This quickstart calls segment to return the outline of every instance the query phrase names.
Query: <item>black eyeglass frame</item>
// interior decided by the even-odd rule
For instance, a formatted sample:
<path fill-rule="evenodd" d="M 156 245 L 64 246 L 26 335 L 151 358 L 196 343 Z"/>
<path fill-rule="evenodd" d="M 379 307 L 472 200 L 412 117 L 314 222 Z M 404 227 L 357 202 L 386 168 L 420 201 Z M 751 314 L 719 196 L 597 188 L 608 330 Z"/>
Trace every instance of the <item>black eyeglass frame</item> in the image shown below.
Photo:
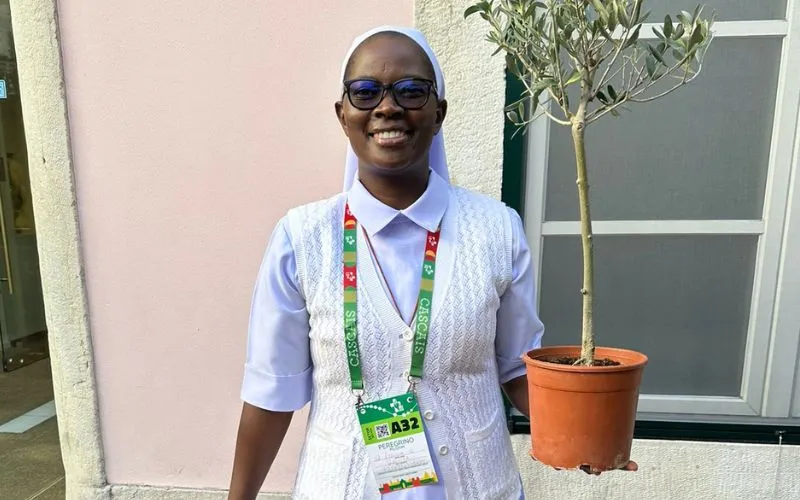
<path fill-rule="evenodd" d="M 385 85 L 377 80 L 370 78 L 360 78 L 349 80 L 343 82 L 344 87 L 342 97 L 343 99 L 346 94 L 351 105 L 357 109 L 364 111 L 368 111 L 377 108 L 386 96 L 386 91 L 391 91 L 392 97 L 397 105 L 406 110 L 417 110 L 421 109 L 428 104 L 432 93 L 438 93 L 435 82 L 429 79 L 414 77 L 408 77 L 396 81 L 390 84 Z M 422 82 L 428 85 L 428 91 L 426 95 L 424 103 L 418 106 L 412 107 L 403 106 L 399 101 L 395 93 L 395 86 L 400 83 L 410 81 Z M 380 97 L 373 106 L 366 107 L 360 106 L 353 102 L 350 92 L 350 87 L 354 82 L 367 81 L 376 83 L 381 89 L 381 93 Z"/>

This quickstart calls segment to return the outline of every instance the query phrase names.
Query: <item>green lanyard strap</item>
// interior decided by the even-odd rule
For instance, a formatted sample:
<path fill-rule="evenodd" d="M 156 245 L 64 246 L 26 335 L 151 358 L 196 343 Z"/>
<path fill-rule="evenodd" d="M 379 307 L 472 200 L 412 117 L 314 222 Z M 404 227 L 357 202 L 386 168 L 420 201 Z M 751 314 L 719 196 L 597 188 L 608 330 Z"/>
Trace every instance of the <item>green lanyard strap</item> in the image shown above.
<path fill-rule="evenodd" d="M 346 203 L 344 212 L 343 235 L 343 272 L 344 336 L 352 390 L 360 398 L 364 391 L 364 386 L 358 342 L 357 311 L 357 292 L 358 288 L 357 271 L 357 221 Z M 430 325 L 431 308 L 440 231 L 438 229 L 434 232 L 428 231 L 426 242 L 414 330 L 414 337 L 409 380 L 413 386 L 413 379 L 422 379 L 424 362 Z"/>

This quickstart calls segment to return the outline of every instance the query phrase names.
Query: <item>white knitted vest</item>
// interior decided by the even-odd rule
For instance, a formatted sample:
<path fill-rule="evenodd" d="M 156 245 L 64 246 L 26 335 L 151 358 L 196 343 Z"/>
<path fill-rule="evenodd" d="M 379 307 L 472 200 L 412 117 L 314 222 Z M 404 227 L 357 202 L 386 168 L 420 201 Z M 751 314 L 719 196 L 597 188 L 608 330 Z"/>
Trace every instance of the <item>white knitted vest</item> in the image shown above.
<path fill-rule="evenodd" d="M 444 478 L 448 499 L 518 500 L 521 492 L 519 473 L 506 426 L 496 364 L 494 343 L 499 299 L 511 281 L 512 228 L 507 208 L 496 200 L 452 186 L 449 206 L 443 219 L 429 337 L 422 380 L 416 389 L 434 454 Z M 290 210 L 288 219 L 297 262 L 300 285 L 310 317 L 310 342 L 313 365 L 313 392 L 309 424 L 294 491 L 294 499 L 380 499 L 358 427 L 345 352 L 343 332 L 342 261 L 342 218 L 346 194 Z M 390 304 L 362 238 L 359 238 L 358 265 L 359 272 L 358 311 L 359 342 L 367 402 L 406 392 L 408 384 L 405 371 L 409 369 L 411 357 L 410 330 Z"/>

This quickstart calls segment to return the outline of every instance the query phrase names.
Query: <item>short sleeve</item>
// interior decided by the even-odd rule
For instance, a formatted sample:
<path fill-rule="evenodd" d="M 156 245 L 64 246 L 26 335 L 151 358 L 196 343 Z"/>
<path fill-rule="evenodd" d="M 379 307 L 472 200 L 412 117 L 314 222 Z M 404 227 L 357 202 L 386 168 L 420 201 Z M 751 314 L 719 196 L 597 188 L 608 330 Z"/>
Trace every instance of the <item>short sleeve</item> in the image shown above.
<path fill-rule="evenodd" d="M 525 365 L 521 358 L 529 350 L 540 347 L 544 329 L 537 312 L 536 285 L 534 267 L 530 250 L 524 232 L 523 224 L 517 212 L 509 208 L 512 230 L 512 282 L 501 297 L 497 317 L 497 327 L 495 345 L 499 379 L 502 384 L 526 374 Z"/>
<path fill-rule="evenodd" d="M 312 366 L 309 343 L 309 318 L 304 300 L 299 287 L 295 254 L 288 231 L 286 218 L 282 218 L 275 228 L 260 266 L 252 298 L 248 332 L 247 353 L 241 396 L 244 401 L 254 406 L 271 411 L 297 411 L 310 402 L 312 383 Z"/>

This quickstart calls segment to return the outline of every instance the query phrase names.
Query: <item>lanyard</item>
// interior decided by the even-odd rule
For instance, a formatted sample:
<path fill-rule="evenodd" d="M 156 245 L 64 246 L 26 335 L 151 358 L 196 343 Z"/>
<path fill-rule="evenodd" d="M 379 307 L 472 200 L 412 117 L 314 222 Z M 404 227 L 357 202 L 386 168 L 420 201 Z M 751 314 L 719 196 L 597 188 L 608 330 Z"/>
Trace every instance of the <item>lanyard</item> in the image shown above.
<path fill-rule="evenodd" d="M 343 267 L 344 329 L 345 343 L 352 390 L 360 399 L 364 391 L 364 386 L 358 342 L 357 313 L 357 221 L 346 203 L 344 212 L 343 233 Z M 413 390 L 415 379 L 422 378 L 430 321 L 436 258 L 440 233 L 438 229 L 434 232 L 428 232 L 422 269 L 422 274 L 417 304 L 411 365 L 409 373 L 409 381 Z"/>

